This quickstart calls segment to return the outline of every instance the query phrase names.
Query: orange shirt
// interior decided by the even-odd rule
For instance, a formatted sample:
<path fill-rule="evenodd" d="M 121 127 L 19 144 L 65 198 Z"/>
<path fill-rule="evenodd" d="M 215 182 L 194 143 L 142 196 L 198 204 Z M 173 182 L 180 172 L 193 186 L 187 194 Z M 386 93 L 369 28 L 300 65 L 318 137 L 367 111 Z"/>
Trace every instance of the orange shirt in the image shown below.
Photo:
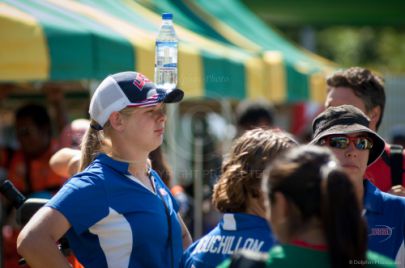
<path fill-rule="evenodd" d="M 55 142 L 52 142 L 50 148 L 38 158 L 26 163 L 23 153 L 19 150 L 14 152 L 9 163 L 8 172 L 8 179 L 15 185 L 17 189 L 24 193 L 30 192 L 30 193 L 50 190 L 54 192 L 59 189 L 66 179 L 53 172 L 49 166 L 49 160 L 53 154 L 58 149 Z M 30 188 L 28 184 L 32 185 Z"/>
<path fill-rule="evenodd" d="M 38 158 L 27 163 L 24 158 L 23 152 L 20 150 L 12 152 L 6 149 L 0 151 L 0 162 L 2 167 L 7 170 L 8 174 L 7 178 L 15 185 L 18 190 L 25 194 L 49 190 L 50 189 L 54 192 L 59 189 L 66 179 L 57 175 L 49 168 L 49 159 L 58 148 L 58 147 L 56 142 L 52 142 L 48 150 Z M 19 267 L 18 262 L 19 257 L 16 251 L 16 239 L 20 230 L 14 230 L 11 236 L 3 237 L 5 246 L 4 259 L 5 267 Z M 26 179 L 27 174 L 31 185 L 31 189 L 27 186 Z M 75 264 L 75 268 L 80 266 Z M 29 168 L 25 167 L 29 164 Z"/>

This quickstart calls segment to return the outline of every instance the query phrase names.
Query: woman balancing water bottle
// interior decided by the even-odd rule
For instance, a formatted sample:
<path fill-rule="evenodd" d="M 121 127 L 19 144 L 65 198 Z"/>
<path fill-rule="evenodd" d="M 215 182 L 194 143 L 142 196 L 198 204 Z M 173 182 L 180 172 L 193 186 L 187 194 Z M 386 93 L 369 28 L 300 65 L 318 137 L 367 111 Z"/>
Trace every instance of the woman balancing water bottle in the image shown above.
<path fill-rule="evenodd" d="M 172 21 L 173 15 L 170 13 L 162 13 L 162 24 L 156 41 L 155 62 L 155 83 L 158 88 L 163 88 L 167 90 L 171 90 L 175 88 L 177 83 L 177 61 L 178 41 L 173 25 Z"/>

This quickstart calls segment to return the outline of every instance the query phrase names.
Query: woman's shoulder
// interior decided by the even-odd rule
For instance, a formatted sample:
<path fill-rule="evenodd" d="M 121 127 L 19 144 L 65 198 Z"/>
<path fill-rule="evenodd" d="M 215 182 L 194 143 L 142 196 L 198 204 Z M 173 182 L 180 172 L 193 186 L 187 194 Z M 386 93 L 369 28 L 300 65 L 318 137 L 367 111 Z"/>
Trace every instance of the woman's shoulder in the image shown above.
<path fill-rule="evenodd" d="M 329 261 L 329 256 L 327 251 L 320 250 L 316 250 L 309 248 L 299 246 L 291 245 L 279 245 L 272 248 L 269 253 L 269 257 L 267 263 L 267 267 L 304 267 L 308 266 L 315 267 L 325 267 Z M 316 258 L 317 262 L 313 263 Z"/>
<path fill-rule="evenodd" d="M 102 187 L 104 186 L 106 177 L 109 177 L 101 170 L 87 169 L 87 168 L 79 172 L 74 175 L 69 179 L 67 181 L 65 184 L 75 188 L 93 188 Z"/>
<path fill-rule="evenodd" d="M 103 159 L 108 159 L 108 156 L 104 155 L 98 155 L 96 159 L 91 162 L 88 166 L 81 171 L 75 174 L 72 178 L 82 178 L 86 180 L 91 180 L 102 181 L 107 177 L 109 178 L 117 176 L 121 172 L 119 171 L 115 171 L 111 164 L 105 162 L 107 161 Z"/>

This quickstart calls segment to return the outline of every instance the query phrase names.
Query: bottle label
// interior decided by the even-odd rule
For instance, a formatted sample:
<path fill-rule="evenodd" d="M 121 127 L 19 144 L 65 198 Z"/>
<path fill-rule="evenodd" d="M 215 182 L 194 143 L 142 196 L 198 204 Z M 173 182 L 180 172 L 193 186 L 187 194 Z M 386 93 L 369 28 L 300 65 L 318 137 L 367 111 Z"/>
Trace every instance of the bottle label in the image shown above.
<path fill-rule="evenodd" d="M 177 47 L 178 43 L 177 42 L 167 41 L 156 41 L 156 46 L 160 46 L 173 47 Z"/>
<path fill-rule="evenodd" d="M 177 64 L 175 63 L 165 63 L 167 64 L 163 64 L 162 67 L 175 68 L 177 67 Z"/>

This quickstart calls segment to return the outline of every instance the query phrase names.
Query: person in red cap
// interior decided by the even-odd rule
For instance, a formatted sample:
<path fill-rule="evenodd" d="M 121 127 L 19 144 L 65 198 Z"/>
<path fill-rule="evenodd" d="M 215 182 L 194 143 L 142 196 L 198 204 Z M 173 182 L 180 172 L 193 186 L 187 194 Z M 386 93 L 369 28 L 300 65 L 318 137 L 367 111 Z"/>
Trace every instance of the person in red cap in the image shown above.
<path fill-rule="evenodd" d="M 55 242 L 65 233 L 75 255 L 84 267 L 178 267 L 183 250 L 191 243 L 191 238 L 178 212 L 178 206 L 170 192 L 156 172 L 148 166 L 148 154 L 162 144 L 166 119 L 164 104 L 182 101 L 184 93 L 179 89 L 167 90 L 158 88 L 142 74 L 135 72 L 123 72 L 106 77 L 98 87 L 92 97 L 89 109 L 91 119 L 90 127 L 83 139 L 80 172 L 73 176 L 49 202 L 35 214 L 22 231 L 18 239 L 18 250 L 31 267 L 69 267 L 68 263 L 58 249 Z"/>

